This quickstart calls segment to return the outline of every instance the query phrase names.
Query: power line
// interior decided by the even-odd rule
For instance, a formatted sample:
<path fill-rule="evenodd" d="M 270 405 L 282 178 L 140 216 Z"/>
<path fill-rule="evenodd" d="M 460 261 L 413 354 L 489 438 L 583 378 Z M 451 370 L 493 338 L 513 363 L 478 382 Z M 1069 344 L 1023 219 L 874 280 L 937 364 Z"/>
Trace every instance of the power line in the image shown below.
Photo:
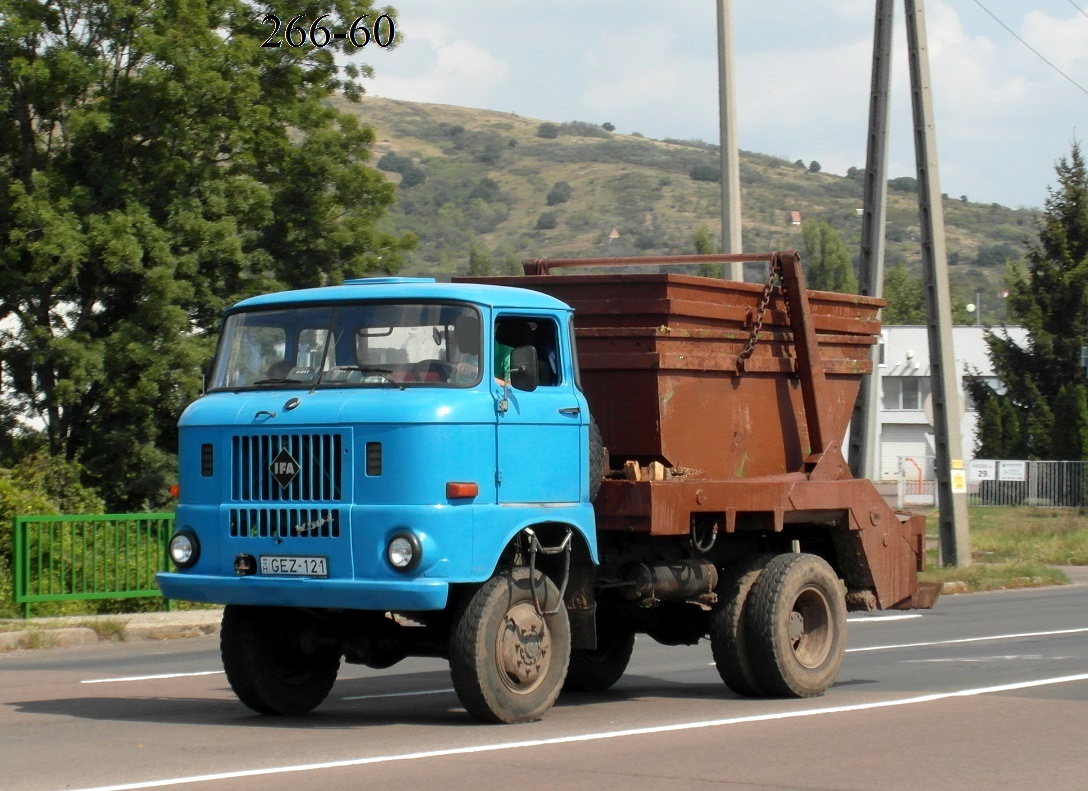
<path fill-rule="evenodd" d="M 1087 12 L 1074 2 L 1074 0 L 1067 0 L 1079 13 L 1088 18 L 1088 12 Z"/>
<path fill-rule="evenodd" d="M 1040 59 L 1082 92 L 1088 95 L 1088 90 L 1074 79 L 1059 68 L 1021 37 L 1011 28 L 986 7 L 980 0 L 973 0 L 979 7 L 996 22 Z M 1085 12 L 1069 0 L 1082 14 Z"/>

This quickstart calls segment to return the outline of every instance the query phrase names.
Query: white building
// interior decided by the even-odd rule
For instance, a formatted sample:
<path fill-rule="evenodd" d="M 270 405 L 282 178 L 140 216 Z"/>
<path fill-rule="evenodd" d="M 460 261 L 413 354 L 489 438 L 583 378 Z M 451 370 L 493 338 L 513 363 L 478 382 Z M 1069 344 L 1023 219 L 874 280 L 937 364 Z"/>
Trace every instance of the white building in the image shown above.
<path fill-rule="evenodd" d="M 907 478 L 921 477 L 926 480 L 932 480 L 935 451 L 934 431 L 931 421 L 930 361 L 927 328 L 923 326 L 885 326 L 882 332 L 879 369 L 881 401 L 878 432 L 879 480 L 896 479 L 900 458 L 904 458 Z M 997 384 L 984 336 L 987 328 L 979 326 L 954 326 L 952 330 L 956 380 L 960 399 L 960 421 L 962 448 L 965 463 L 973 458 L 978 418 L 975 407 L 964 392 L 963 379 L 973 371 L 993 385 Z M 1027 344 L 1027 332 L 1022 326 L 994 329 L 1001 338 L 1006 330 L 1009 337 L 1022 346 Z"/>

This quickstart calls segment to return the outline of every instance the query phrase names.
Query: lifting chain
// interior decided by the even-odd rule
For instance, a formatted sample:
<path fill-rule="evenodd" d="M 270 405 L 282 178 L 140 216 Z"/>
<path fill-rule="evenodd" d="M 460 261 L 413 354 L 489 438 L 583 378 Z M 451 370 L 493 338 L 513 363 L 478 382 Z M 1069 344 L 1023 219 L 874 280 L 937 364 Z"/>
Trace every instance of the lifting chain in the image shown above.
<path fill-rule="evenodd" d="M 750 334 L 745 346 L 738 355 L 738 368 L 744 371 L 744 363 L 751 356 L 757 342 L 758 335 L 761 330 L 772 293 L 776 287 L 782 293 L 782 272 L 781 263 L 776 255 L 770 262 L 767 281 L 764 286 L 754 317 L 751 324 Z M 787 305 L 787 318 L 788 314 L 788 303 Z"/>

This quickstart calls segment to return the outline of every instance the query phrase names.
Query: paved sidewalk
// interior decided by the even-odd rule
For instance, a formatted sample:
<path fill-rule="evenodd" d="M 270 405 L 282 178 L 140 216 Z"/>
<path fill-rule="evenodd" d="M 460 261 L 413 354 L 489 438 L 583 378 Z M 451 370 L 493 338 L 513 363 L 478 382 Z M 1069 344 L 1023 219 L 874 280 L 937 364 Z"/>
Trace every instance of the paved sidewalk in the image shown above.
<path fill-rule="evenodd" d="M 20 649 L 80 646 L 102 641 L 125 641 L 195 637 L 218 634 L 222 612 L 221 608 L 142 613 L 0 620 L 0 652 Z"/>

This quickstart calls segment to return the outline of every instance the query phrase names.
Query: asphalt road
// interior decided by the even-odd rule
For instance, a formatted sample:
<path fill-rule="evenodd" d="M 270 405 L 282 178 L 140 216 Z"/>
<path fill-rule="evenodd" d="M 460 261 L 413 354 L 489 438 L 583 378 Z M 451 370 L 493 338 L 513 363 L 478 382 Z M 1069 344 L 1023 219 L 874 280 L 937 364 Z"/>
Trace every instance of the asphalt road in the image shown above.
<path fill-rule="evenodd" d="M 541 722 L 514 726 L 479 726 L 459 708 L 444 661 L 408 660 L 384 672 L 346 665 L 328 701 L 306 718 L 268 718 L 252 714 L 235 700 L 221 673 L 215 637 L 0 654 L 0 789 L 127 789 L 177 786 L 196 789 L 580 789 L 919 789 L 1088 789 L 1088 587 L 944 597 L 933 612 L 852 616 L 848 653 L 837 683 L 822 698 L 798 701 L 738 699 L 726 690 L 712 666 L 709 647 L 667 648 L 641 637 L 628 673 L 611 692 L 593 695 L 565 695 Z"/>

